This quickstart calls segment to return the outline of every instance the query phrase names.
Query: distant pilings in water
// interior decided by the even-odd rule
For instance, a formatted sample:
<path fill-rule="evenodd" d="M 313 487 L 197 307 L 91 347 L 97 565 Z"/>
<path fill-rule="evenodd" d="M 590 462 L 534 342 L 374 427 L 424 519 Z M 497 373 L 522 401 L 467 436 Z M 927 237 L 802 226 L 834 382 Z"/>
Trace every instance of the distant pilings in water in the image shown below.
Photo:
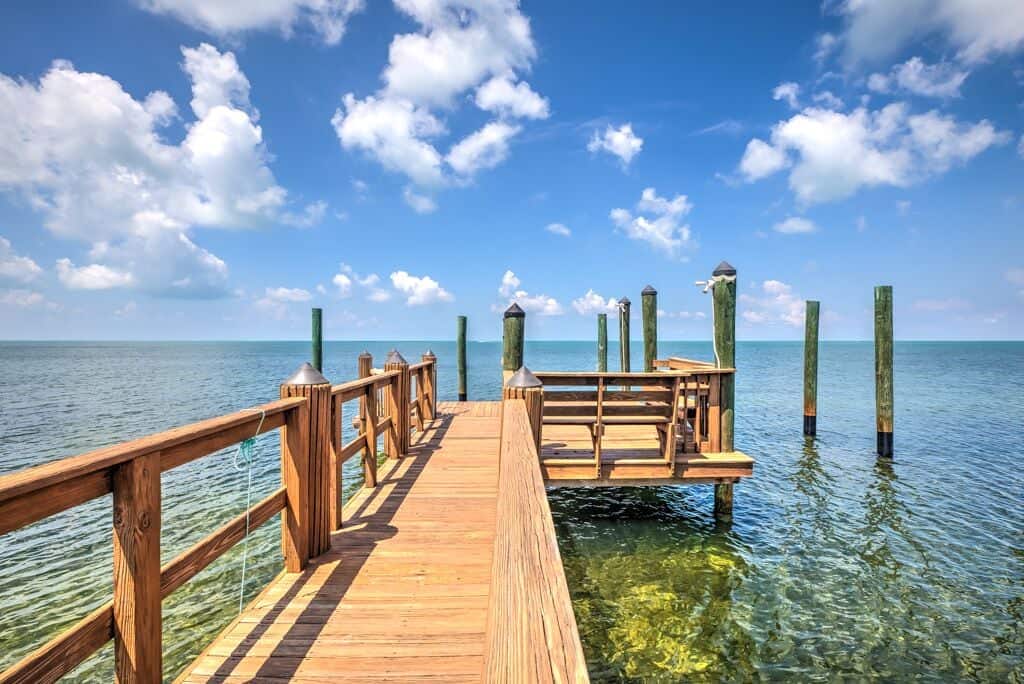
<path fill-rule="evenodd" d="M 608 356 L 607 349 L 607 313 L 601 313 L 597 315 L 598 330 L 597 335 L 597 371 L 606 373 Z"/>
<path fill-rule="evenodd" d="M 654 372 L 654 361 L 657 357 L 657 292 L 651 285 L 647 285 L 641 292 L 642 308 L 642 319 L 644 354 L 644 372 Z"/>
<path fill-rule="evenodd" d="M 894 406 L 893 387 L 893 301 L 892 286 L 882 285 L 874 288 L 875 384 L 876 406 L 876 440 L 878 457 L 891 458 L 893 453 Z"/>
<path fill-rule="evenodd" d="M 621 372 L 630 372 L 630 311 L 631 303 L 627 296 L 618 301 L 619 317 L 620 368 Z"/>
<path fill-rule="evenodd" d="M 467 318 L 464 314 L 457 317 L 457 329 L 456 352 L 458 383 L 458 399 L 461 403 L 467 401 L 468 396 L 467 391 L 467 363 L 466 348 Z"/>
<path fill-rule="evenodd" d="M 819 320 L 820 301 L 808 300 L 805 303 L 804 377 L 803 390 L 803 433 L 807 436 L 816 436 L 817 392 L 818 360 Z"/>

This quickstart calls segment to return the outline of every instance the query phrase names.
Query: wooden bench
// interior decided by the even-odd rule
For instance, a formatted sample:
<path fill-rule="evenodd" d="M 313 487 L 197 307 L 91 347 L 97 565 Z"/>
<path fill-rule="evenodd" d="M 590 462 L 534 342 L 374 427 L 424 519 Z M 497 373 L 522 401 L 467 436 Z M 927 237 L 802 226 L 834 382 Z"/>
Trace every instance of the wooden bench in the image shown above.
<path fill-rule="evenodd" d="M 670 468 L 674 465 L 680 412 L 675 409 L 679 404 L 682 378 L 678 375 L 665 373 L 535 373 L 545 386 L 542 420 L 543 425 L 579 425 L 589 428 L 593 446 L 595 467 L 600 475 L 602 441 L 605 425 L 650 425 L 656 427 L 661 457 Z M 553 389 L 565 386 L 573 389 Z"/>

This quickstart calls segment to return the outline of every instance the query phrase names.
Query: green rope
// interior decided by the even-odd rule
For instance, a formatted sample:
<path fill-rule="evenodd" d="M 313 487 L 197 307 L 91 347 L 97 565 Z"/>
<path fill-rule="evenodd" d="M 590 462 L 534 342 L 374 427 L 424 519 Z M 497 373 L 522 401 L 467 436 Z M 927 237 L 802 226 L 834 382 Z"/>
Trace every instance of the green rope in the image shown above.
<path fill-rule="evenodd" d="M 249 541 L 252 483 L 252 468 L 254 457 L 254 449 L 256 438 L 260 433 L 265 417 L 265 411 L 261 411 L 261 417 L 254 436 L 243 440 L 238 446 L 234 456 L 233 463 L 236 470 L 240 471 L 243 469 L 239 465 L 239 456 L 243 460 L 247 474 L 246 516 L 245 521 L 245 534 L 243 542 L 243 555 L 239 594 L 239 614 L 241 614 L 244 604 L 244 597 Z"/>

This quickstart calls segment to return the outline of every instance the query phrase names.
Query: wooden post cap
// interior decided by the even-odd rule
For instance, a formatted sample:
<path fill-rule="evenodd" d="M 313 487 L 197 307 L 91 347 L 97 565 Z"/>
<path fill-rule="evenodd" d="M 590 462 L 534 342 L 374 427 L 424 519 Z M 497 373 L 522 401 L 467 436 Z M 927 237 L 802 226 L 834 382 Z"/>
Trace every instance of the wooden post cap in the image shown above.
<path fill-rule="evenodd" d="M 525 311 L 516 303 L 514 302 L 505 310 L 504 315 L 505 318 L 525 318 Z"/>
<path fill-rule="evenodd" d="M 631 303 L 627 296 L 626 298 L 625 296 L 618 300 L 618 304 L 621 306 L 629 306 Z"/>
<path fill-rule="evenodd" d="M 518 388 L 533 388 L 540 387 L 544 384 L 526 367 L 522 365 L 509 379 L 506 384 L 507 387 Z"/>
<path fill-rule="evenodd" d="M 293 374 L 282 383 L 284 385 L 310 385 L 329 384 L 328 380 L 308 362 L 304 362 Z"/>
<path fill-rule="evenodd" d="M 737 270 L 730 264 L 726 261 L 723 260 L 714 270 L 712 274 L 714 276 L 719 276 L 723 275 L 728 276 L 734 276 L 737 274 Z"/>
<path fill-rule="evenodd" d="M 372 358 L 372 355 L 367 351 L 369 350 L 364 350 L 364 351 L 360 353 L 358 358 L 364 358 L 368 357 Z"/>
<path fill-rule="evenodd" d="M 647 285 L 641 292 L 642 295 L 657 295 L 657 290 L 650 285 Z"/>
<path fill-rule="evenodd" d="M 436 361 L 436 356 L 432 350 L 428 349 L 423 355 L 424 360 L 425 359 L 435 359 Z"/>
<path fill-rule="evenodd" d="M 404 358 L 397 349 L 392 349 L 388 354 L 385 363 L 388 364 L 395 364 L 408 365 L 407 361 Z"/>

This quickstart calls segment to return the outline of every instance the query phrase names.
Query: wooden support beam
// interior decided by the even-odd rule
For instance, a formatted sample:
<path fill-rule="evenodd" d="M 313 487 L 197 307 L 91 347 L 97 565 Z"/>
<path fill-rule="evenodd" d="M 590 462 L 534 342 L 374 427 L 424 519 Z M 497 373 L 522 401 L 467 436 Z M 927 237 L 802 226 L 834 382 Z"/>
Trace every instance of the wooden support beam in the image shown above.
<path fill-rule="evenodd" d="M 160 453 L 156 452 L 140 456 L 118 466 L 113 472 L 113 552 L 114 586 L 113 609 L 115 668 L 115 680 L 120 683 L 156 683 L 162 681 L 162 643 L 160 552 L 161 494 L 160 487 Z"/>
<path fill-rule="evenodd" d="M 305 568 L 309 558 L 309 496 L 307 480 L 309 475 L 309 399 L 305 403 L 290 411 L 281 430 L 281 453 L 282 483 L 286 490 L 286 505 L 282 517 L 282 545 L 286 572 L 299 572 Z M 291 385 L 283 384 L 280 389 L 282 397 L 291 396 Z"/>
<path fill-rule="evenodd" d="M 657 357 L 657 291 L 649 284 L 642 292 L 642 318 L 644 353 L 644 372 L 652 372 L 654 368 L 654 362 Z"/>
<path fill-rule="evenodd" d="M 456 356 L 458 379 L 458 401 L 462 402 L 467 401 L 468 396 L 467 389 L 467 365 L 466 349 L 467 317 L 463 315 L 457 317 L 457 331 Z"/>
<path fill-rule="evenodd" d="M 804 377 L 804 395 L 803 404 L 804 410 L 803 431 L 804 435 L 814 436 L 816 432 L 818 357 L 819 313 L 820 305 L 818 301 L 808 300 L 805 305 Z"/>
<path fill-rule="evenodd" d="M 620 354 L 620 371 L 625 373 L 630 371 L 630 312 L 631 302 L 627 297 L 623 297 L 618 303 L 619 311 L 619 332 Z"/>
<path fill-rule="evenodd" d="M 712 285 L 714 328 L 713 332 L 717 368 L 735 368 L 735 326 L 737 287 L 737 270 L 723 260 L 712 273 Z M 734 424 L 735 374 L 719 375 L 717 420 L 720 435 L 716 450 L 730 452 L 734 450 Z M 733 484 L 715 484 L 715 504 L 714 511 L 716 518 L 722 521 L 731 520 L 733 493 Z"/>
<path fill-rule="evenodd" d="M 874 320 L 875 340 L 875 375 L 877 452 L 880 457 L 891 458 L 893 454 L 894 409 L 893 372 L 893 299 L 892 286 L 876 286 L 874 290 L 875 310 Z"/>
<path fill-rule="evenodd" d="M 597 315 L 598 330 L 597 335 L 597 370 L 600 372 L 607 372 L 607 366 L 608 357 L 607 348 L 607 314 L 601 313 Z"/>

